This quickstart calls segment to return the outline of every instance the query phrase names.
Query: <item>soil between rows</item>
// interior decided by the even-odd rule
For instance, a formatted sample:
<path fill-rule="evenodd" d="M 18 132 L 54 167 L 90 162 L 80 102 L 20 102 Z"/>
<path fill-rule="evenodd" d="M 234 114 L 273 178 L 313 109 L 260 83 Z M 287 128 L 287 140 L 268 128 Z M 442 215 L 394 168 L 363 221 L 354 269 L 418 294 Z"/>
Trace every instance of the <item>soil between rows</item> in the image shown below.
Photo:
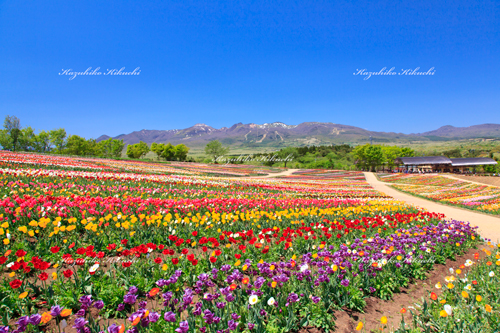
<path fill-rule="evenodd" d="M 400 288 L 400 292 L 394 294 L 392 300 L 384 300 L 373 297 L 366 298 L 366 306 L 363 313 L 352 311 L 347 309 L 343 311 L 335 311 L 336 323 L 336 328 L 335 333 L 347 333 L 356 332 L 356 326 L 361 320 L 364 324 L 362 332 L 381 331 L 382 325 L 380 321 L 382 316 L 386 316 L 388 320 L 387 325 L 389 332 L 399 327 L 402 315 L 399 311 L 403 308 L 408 310 L 404 316 L 406 324 L 412 321 L 412 317 L 410 310 L 415 311 L 419 309 L 413 309 L 414 303 L 419 302 L 424 298 L 431 302 L 429 296 L 431 291 L 435 292 L 439 297 L 442 291 L 434 287 L 437 282 L 443 283 L 445 276 L 450 275 L 449 268 L 457 269 L 461 265 L 468 259 L 475 261 L 474 254 L 479 252 L 480 258 L 486 257 L 482 250 L 489 247 L 486 245 L 481 245 L 476 249 L 470 249 L 466 254 L 456 257 L 456 260 L 447 259 L 446 264 L 436 264 L 433 270 L 429 272 L 426 280 L 415 280 L 406 288 Z M 297 333 L 318 333 L 324 331 L 317 328 L 309 327 L 300 329 Z M 467 273 L 468 269 L 462 269 L 461 277 Z"/>

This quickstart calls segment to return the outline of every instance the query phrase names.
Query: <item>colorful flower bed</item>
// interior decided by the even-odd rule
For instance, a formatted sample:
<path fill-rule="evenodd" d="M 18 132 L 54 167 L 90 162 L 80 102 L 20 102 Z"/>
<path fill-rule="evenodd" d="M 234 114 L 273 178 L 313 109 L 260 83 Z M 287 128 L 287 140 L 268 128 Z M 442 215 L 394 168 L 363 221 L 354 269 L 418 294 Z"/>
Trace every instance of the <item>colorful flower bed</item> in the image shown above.
<path fill-rule="evenodd" d="M 500 188 L 492 186 L 476 184 L 464 181 L 451 179 L 446 177 L 433 175 L 417 176 L 412 176 L 404 175 L 401 177 L 398 175 L 390 176 L 380 177 L 381 181 L 398 183 L 394 187 L 402 191 L 428 199 L 439 202 L 453 205 L 468 209 L 475 210 L 498 215 L 500 212 Z"/>
<path fill-rule="evenodd" d="M 399 184 L 420 185 L 445 186 L 459 186 L 467 183 L 460 180 L 453 179 L 446 177 L 440 176 L 436 174 L 419 175 L 417 174 L 395 174 L 383 175 L 379 177 L 381 181 Z"/>
<path fill-rule="evenodd" d="M 98 158 L 77 158 L 54 155 L 31 153 L 15 153 L 7 151 L 0 151 L 0 161 L 2 167 L 21 168 L 40 168 L 70 170 L 85 171 L 111 171 L 143 173 L 165 174 L 218 176 L 233 177 L 256 175 L 263 175 L 270 173 L 284 171 L 279 168 L 260 167 L 251 165 L 219 164 L 213 164 L 209 165 L 197 163 L 177 162 L 159 163 L 136 160 L 118 160 Z"/>
<path fill-rule="evenodd" d="M 333 180 L 341 178 L 343 179 L 358 180 L 365 180 L 364 174 L 359 171 L 332 170 L 318 169 L 307 169 L 303 170 L 296 171 L 291 175 L 286 178 L 293 179 L 299 179 L 301 180 L 310 179 L 319 180 L 317 179 L 326 180 L 328 179 Z"/>
<path fill-rule="evenodd" d="M 483 253 L 476 253 L 473 260 L 468 260 L 456 267 L 450 267 L 448 275 L 435 285 L 434 289 L 423 302 L 409 308 L 414 320 L 408 323 L 404 323 L 404 317 L 399 329 L 394 332 L 420 332 L 424 331 L 439 332 L 496 332 L 500 327 L 500 313 L 498 309 L 500 305 L 500 252 L 492 244 L 490 249 L 483 249 Z"/>
<path fill-rule="evenodd" d="M 0 151 L 0 162 L 3 167 L 10 166 L 14 166 L 17 168 L 29 167 L 33 168 L 42 167 L 47 167 L 72 170 L 116 170 L 116 169 L 106 166 L 93 160 L 70 158 L 62 156 L 46 155 L 31 153 L 15 153 L 7 151 Z"/>
<path fill-rule="evenodd" d="M 463 253 L 480 242 L 474 229 L 468 223 L 443 220 L 443 215 L 420 211 L 370 189 L 363 193 L 364 181 L 341 178 L 334 180 L 313 179 L 309 180 L 205 177 L 140 173 L 98 172 L 3 167 L 0 171 L 1 190 L 0 195 L 0 266 L 3 272 L 0 287 L 2 332 L 57 331 L 69 328 L 78 332 L 280 332 L 294 331 L 303 326 L 313 326 L 327 330 L 335 328 L 334 312 L 344 309 L 363 311 L 368 296 L 387 299 L 414 279 L 423 279 L 433 266 Z"/>

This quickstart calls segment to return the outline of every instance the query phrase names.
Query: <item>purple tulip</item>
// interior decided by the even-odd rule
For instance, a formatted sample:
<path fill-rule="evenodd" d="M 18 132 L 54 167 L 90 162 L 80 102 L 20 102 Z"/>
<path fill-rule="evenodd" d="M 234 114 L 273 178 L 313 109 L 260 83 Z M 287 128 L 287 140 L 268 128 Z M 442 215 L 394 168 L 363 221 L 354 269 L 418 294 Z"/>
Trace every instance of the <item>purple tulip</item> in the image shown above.
<path fill-rule="evenodd" d="M 81 329 L 89 322 L 84 319 L 85 318 L 80 317 L 78 318 L 76 318 L 73 326 L 72 327 L 77 329 Z"/>
<path fill-rule="evenodd" d="M 237 329 L 238 325 L 238 323 L 233 320 L 229 320 L 228 323 L 228 329 L 231 331 L 233 331 Z"/>
<path fill-rule="evenodd" d="M 94 307 L 99 310 L 103 308 L 104 306 L 104 302 L 102 300 L 98 300 L 100 301 L 96 301 L 94 304 Z"/>
<path fill-rule="evenodd" d="M 26 327 L 29 323 L 29 317 L 27 316 L 23 316 L 19 318 L 17 322 L 17 326 L 18 324 L 20 328 L 24 328 L 25 331 Z"/>
<path fill-rule="evenodd" d="M 119 333 L 120 328 L 121 327 L 115 324 L 111 324 L 108 328 L 108 333 Z"/>
<path fill-rule="evenodd" d="M 137 299 L 137 295 L 133 294 L 127 294 L 125 295 L 124 296 L 124 303 L 130 304 L 134 304 L 135 303 Z"/>
<path fill-rule="evenodd" d="M 42 317 L 40 317 L 42 316 L 38 314 L 34 314 L 29 317 L 29 323 L 35 326 L 38 326 L 40 322 Z"/>
<path fill-rule="evenodd" d="M 157 322 L 160 317 L 160 314 L 156 312 L 151 312 L 148 317 L 149 322 L 153 323 Z"/>
<path fill-rule="evenodd" d="M 187 321 L 181 321 L 180 324 L 179 328 L 175 329 L 175 332 L 182 333 L 187 333 L 189 329 L 189 325 Z"/>
<path fill-rule="evenodd" d="M 168 322 L 175 322 L 176 320 L 175 315 L 176 314 L 170 311 L 164 314 L 164 320 Z"/>

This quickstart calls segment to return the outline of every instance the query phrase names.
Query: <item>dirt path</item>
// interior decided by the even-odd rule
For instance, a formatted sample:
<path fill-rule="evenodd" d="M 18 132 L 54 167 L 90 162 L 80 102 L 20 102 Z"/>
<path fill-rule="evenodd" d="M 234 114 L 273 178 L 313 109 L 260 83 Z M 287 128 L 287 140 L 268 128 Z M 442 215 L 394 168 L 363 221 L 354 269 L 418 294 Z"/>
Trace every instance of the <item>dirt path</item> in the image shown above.
<path fill-rule="evenodd" d="M 253 178 L 272 178 L 280 176 L 288 176 L 301 169 L 288 169 L 288 170 L 278 173 L 272 173 L 265 176 L 260 176 L 250 177 Z"/>
<path fill-rule="evenodd" d="M 378 180 L 373 172 L 364 172 L 367 181 L 373 188 L 390 196 L 397 200 L 405 201 L 405 202 L 425 209 L 432 212 L 437 212 L 445 214 L 445 217 L 461 221 L 467 221 L 474 225 L 479 227 L 479 232 L 484 238 L 491 239 L 494 243 L 498 243 L 500 240 L 500 218 L 458 208 L 452 207 L 416 197 L 403 193 L 392 188 L 385 183 Z"/>

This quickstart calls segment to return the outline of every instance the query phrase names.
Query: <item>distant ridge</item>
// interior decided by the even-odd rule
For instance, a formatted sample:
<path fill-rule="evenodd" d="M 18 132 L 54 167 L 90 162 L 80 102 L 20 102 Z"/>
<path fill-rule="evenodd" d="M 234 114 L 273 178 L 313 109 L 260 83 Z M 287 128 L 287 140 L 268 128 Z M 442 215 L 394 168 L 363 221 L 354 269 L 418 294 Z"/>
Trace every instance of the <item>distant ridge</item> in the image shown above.
<path fill-rule="evenodd" d="M 456 127 L 449 125 L 443 126 L 436 130 L 422 133 L 417 135 L 424 136 L 434 136 L 450 138 L 489 138 L 500 137 L 500 125 L 496 124 L 484 124 L 480 125 L 475 125 L 467 127 Z"/>
<path fill-rule="evenodd" d="M 457 139 L 486 138 L 500 138 L 500 124 L 485 124 L 466 127 L 443 126 L 435 130 L 422 133 L 408 134 L 389 132 L 379 132 L 366 130 L 358 127 L 327 122 L 306 122 L 296 125 L 288 125 L 282 122 L 278 122 L 259 124 L 250 123 L 244 124 L 240 122 L 230 127 L 224 127 L 217 129 L 202 123 L 198 123 L 186 129 L 156 130 L 142 130 L 116 136 L 115 139 L 123 139 L 126 144 L 132 144 L 143 141 L 149 144 L 154 142 L 161 143 L 170 142 L 174 144 L 184 143 L 191 147 L 204 145 L 208 142 L 216 139 L 227 145 L 247 147 L 274 146 L 295 146 L 350 143 L 359 143 L 368 142 L 371 135 L 373 143 L 421 141 L 439 141 Z M 96 141 L 108 140 L 109 135 L 102 135 Z"/>

